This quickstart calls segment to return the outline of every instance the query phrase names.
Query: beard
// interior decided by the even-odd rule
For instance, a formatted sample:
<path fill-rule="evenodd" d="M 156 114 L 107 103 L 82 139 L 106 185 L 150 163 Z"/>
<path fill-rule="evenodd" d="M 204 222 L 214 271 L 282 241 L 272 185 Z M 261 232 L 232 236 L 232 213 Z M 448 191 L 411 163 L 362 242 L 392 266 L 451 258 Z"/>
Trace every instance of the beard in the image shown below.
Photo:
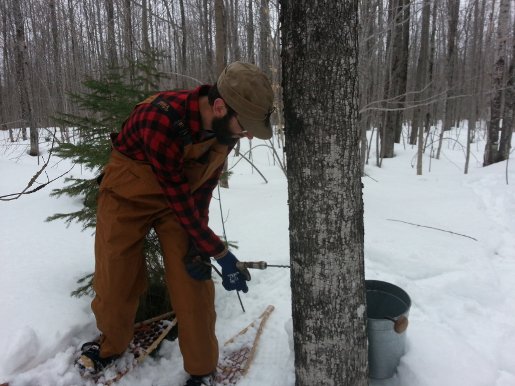
<path fill-rule="evenodd" d="M 227 113 L 224 117 L 220 118 L 213 118 L 212 125 L 212 129 L 216 136 L 218 142 L 224 145 L 232 145 L 236 143 L 238 139 L 233 138 L 234 134 L 230 131 L 230 120 L 233 116 Z"/>

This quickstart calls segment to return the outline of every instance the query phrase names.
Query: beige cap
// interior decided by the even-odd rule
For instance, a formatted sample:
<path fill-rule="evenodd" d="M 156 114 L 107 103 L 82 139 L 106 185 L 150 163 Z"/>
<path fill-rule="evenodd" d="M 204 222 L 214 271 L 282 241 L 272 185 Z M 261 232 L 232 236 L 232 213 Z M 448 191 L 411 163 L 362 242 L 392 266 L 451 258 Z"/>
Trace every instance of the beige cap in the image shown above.
<path fill-rule="evenodd" d="M 254 136 L 260 139 L 269 139 L 272 135 L 272 130 L 270 122 L 270 116 L 273 110 L 273 106 L 274 96 L 270 81 L 266 75 L 256 66 L 252 64 L 237 61 L 230 64 L 225 68 L 219 77 L 217 83 L 217 87 L 220 94 L 224 100 L 238 115 L 238 120 L 243 128 Z"/>

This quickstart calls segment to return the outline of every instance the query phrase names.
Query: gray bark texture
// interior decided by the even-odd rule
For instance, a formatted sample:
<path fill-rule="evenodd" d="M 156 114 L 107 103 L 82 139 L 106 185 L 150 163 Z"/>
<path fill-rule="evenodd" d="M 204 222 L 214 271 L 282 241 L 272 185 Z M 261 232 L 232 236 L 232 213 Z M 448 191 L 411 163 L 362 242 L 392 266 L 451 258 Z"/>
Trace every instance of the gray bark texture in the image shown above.
<path fill-rule="evenodd" d="M 24 21 L 19 0 L 13 0 L 14 21 L 16 28 L 16 48 L 17 80 L 20 91 L 20 102 L 22 114 L 22 119 L 30 128 L 30 149 L 29 154 L 32 156 L 39 156 L 39 142 L 38 131 L 34 122 L 31 93 L 30 88 L 29 72 L 27 48 L 25 38 Z M 23 128 L 23 138 L 26 139 L 25 128 Z"/>
<path fill-rule="evenodd" d="M 115 28 L 115 24 L 114 5 L 113 0 L 106 0 L 105 4 L 106 8 L 107 20 L 107 42 L 108 60 L 109 66 L 113 68 L 118 66 L 117 52 L 116 47 Z"/>
<path fill-rule="evenodd" d="M 260 48 L 259 65 L 262 70 L 271 78 L 269 38 L 270 38 L 270 13 L 269 0 L 261 0 L 260 13 Z"/>
<path fill-rule="evenodd" d="M 409 31 L 410 9 L 410 0 L 390 0 L 389 5 L 389 29 L 387 41 L 387 80 L 385 83 L 385 98 L 386 102 L 385 123 L 381 139 L 381 152 L 382 158 L 392 158 L 394 155 L 394 143 L 399 143 L 402 130 L 402 122 L 407 82 L 408 59 L 409 53 Z"/>
<path fill-rule="evenodd" d="M 359 153 L 360 135 L 358 124 L 358 2 L 354 0 L 336 1 L 281 0 L 282 48 L 282 62 L 285 116 L 290 236 L 292 302 L 294 334 L 296 385 L 357 386 L 368 384 L 365 290 L 363 241 L 364 237 L 362 190 Z"/>
<path fill-rule="evenodd" d="M 503 112 L 503 104 L 505 93 L 506 82 L 505 75 L 506 68 L 508 40 L 510 35 L 509 30 L 510 8 L 510 0 L 501 0 L 500 4 L 498 28 L 497 31 L 497 45 L 496 60 L 494 66 L 494 72 L 492 77 L 493 91 L 493 97 L 491 101 L 491 115 L 488 127 L 487 142 L 485 146 L 484 161 L 483 165 L 487 166 L 505 159 L 499 150 L 499 130 L 502 130 L 501 125 L 501 120 Z"/>
<path fill-rule="evenodd" d="M 424 100 L 428 94 L 422 89 L 426 89 L 428 80 L 429 42 L 430 7 L 431 5 L 429 0 L 424 0 L 422 14 L 421 46 L 417 65 L 416 82 L 416 88 L 420 93 L 418 99 Z M 422 175 L 422 165 L 424 146 L 423 142 L 424 122 L 424 114 L 427 107 L 419 105 L 415 110 L 412 125 L 412 133 L 411 144 L 415 144 L 417 138 L 418 140 L 417 167 L 417 175 Z"/>

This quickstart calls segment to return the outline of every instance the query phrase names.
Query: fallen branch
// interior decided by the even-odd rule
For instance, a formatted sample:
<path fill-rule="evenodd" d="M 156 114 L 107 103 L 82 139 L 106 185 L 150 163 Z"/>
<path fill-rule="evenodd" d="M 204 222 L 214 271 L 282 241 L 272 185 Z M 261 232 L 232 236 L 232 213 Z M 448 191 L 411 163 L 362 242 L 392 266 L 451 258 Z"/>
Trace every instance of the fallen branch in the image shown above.
<path fill-rule="evenodd" d="M 427 228 L 436 230 L 452 234 L 464 237 L 469 238 L 475 241 L 479 241 L 478 240 L 470 236 L 454 232 L 447 230 L 442 229 L 434 227 L 417 224 L 400 220 L 392 219 L 387 219 L 387 221 L 399 222 L 415 226 Z"/>
<path fill-rule="evenodd" d="M 49 181 L 47 174 L 47 182 L 31 190 L 28 189 L 35 183 L 37 179 L 43 172 L 47 167 L 49 163 L 54 149 L 55 137 L 55 129 L 54 131 L 53 140 L 48 156 L 48 158 L 44 164 L 41 168 L 31 179 L 26 186 L 22 191 L 18 193 L 14 193 L 0 196 L 0 201 L 8 201 L 15 200 L 22 196 L 22 195 L 29 194 L 33 193 L 43 188 L 52 182 L 60 178 L 71 171 L 74 166 L 67 171 L 55 178 Z"/>
<path fill-rule="evenodd" d="M 0 201 L 9 201 L 18 199 L 20 196 L 33 193 L 43 188 L 51 183 L 56 180 L 62 177 L 71 171 L 75 165 L 65 172 L 51 180 L 49 180 L 45 183 L 31 190 L 26 190 L 31 186 L 35 180 L 41 173 L 47 164 L 45 164 L 41 170 L 33 177 L 27 186 L 22 192 L 9 194 L 0 196 Z"/>

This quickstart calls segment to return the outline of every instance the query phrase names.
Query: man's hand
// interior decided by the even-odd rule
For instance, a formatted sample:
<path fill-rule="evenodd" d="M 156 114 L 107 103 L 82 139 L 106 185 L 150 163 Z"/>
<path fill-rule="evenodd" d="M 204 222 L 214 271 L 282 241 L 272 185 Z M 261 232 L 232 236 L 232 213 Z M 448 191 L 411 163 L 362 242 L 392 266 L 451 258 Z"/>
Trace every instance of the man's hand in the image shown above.
<path fill-rule="evenodd" d="M 222 283 L 224 287 L 227 291 L 237 290 L 246 293 L 248 292 L 248 287 L 246 282 L 247 278 L 236 266 L 238 259 L 229 250 L 224 257 L 216 259 L 217 263 L 221 266 L 222 270 Z"/>
<path fill-rule="evenodd" d="M 184 262 L 186 270 L 190 276 L 194 279 L 202 281 L 211 279 L 211 273 L 210 258 L 201 255 L 196 248 L 192 242 L 188 252 L 184 258 Z"/>

